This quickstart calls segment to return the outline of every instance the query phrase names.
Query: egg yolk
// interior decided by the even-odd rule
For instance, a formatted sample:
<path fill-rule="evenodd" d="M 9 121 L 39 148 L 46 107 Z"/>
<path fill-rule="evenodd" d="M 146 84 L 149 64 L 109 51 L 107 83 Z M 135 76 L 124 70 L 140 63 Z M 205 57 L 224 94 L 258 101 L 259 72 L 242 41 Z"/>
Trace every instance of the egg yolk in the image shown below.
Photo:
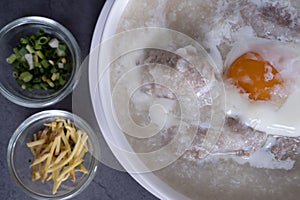
<path fill-rule="evenodd" d="M 239 88 L 241 93 L 249 94 L 249 99 L 254 100 L 270 100 L 272 95 L 271 94 L 273 89 L 275 85 L 282 84 L 283 81 L 280 75 L 274 66 L 270 63 L 262 58 L 258 53 L 254 52 L 247 52 L 235 60 L 228 69 L 226 75 L 229 80 L 237 87 Z"/>

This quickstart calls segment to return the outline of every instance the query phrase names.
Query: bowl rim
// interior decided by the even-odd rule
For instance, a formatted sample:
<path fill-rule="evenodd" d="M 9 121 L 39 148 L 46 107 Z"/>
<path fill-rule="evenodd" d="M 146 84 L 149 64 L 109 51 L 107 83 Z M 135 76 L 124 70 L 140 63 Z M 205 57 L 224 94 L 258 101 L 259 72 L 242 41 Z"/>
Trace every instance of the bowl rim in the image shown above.
<path fill-rule="evenodd" d="M 16 104 L 24 107 L 33 108 L 41 108 L 49 106 L 54 104 L 64 99 L 67 95 L 71 93 L 76 86 L 81 75 L 81 51 L 79 46 L 75 38 L 72 34 L 68 29 L 58 22 L 52 19 L 46 17 L 36 16 L 26 16 L 14 20 L 3 27 L 0 31 L 0 40 L 11 30 L 17 27 L 28 24 L 38 24 L 50 27 L 55 27 L 60 30 L 63 35 L 67 37 L 70 42 L 70 47 L 71 47 L 70 51 L 74 52 L 74 64 L 72 72 L 70 76 L 69 80 L 65 86 L 60 89 L 56 91 L 56 94 L 47 98 L 43 99 L 35 99 L 35 100 L 28 98 L 22 98 L 21 96 L 17 96 L 13 94 L 5 88 L 0 81 L 0 93 L 7 99 Z"/>
<path fill-rule="evenodd" d="M 116 158 L 122 166 L 129 174 L 129 175 L 143 187 L 155 196 L 160 199 L 188 199 L 188 197 L 177 191 L 158 177 L 152 172 L 144 173 L 137 173 L 131 172 L 127 169 L 131 169 L 135 168 L 134 162 L 131 162 L 130 158 L 126 157 L 119 153 L 118 148 L 115 148 L 110 141 L 111 140 L 115 142 L 119 145 L 126 145 L 127 148 L 130 143 L 126 142 L 122 143 L 122 136 L 118 136 L 118 138 L 113 138 L 111 132 L 110 125 L 106 118 L 105 109 L 103 98 L 108 97 L 101 91 L 101 87 L 98 87 L 98 84 L 93 84 L 98 80 L 99 72 L 99 68 L 93 67 L 91 66 L 99 66 L 99 56 L 100 50 L 99 45 L 101 44 L 116 34 L 115 31 L 115 25 L 110 23 L 111 22 L 118 23 L 120 17 L 123 13 L 123 9 L 127 6 L 130 0 L 119 1 L 117 0 L 107 0 L 98 18 L 95 28 L 91 45 L 90 52 L 93 52 L 89 61 L 89 88 L 92 99 L 93 112 L 94 112 L 98 125 L 102 133 L 105 140 Z"/>
<path fill-rule="evenodd" d="M 92 181 L 96 174 L 98 167 L 99 163 L 100 151 L 100 144 L 98 138 L 96 134 L 88 123 L 80 117 L 73 113 L 67 111 L 61 110 L 45 110 L 47 111 L 42 111 L 34 114 L 25 119 L 16 129 L 9 141 L 7 149 L 7 162 L 10 174 L 15 183 L 29 196 L 39 200 L 54 199 L 64 200 L 72 198 L 81 193 Z M 57 117 L 64 117 L 71 120 L 76 126 L 76 121 L 80 121 L 89 136 L 92 145 L 94 150 L 92 154 L 93 160 L 92 158 L 91 169 L 85 176 L 88 176 L 86 180 L 83 184 L 64 194 L 57 196 L 45 195 L 34 193 L 23 184 L 18 177 L 15 171 L 13 161 L 14 151 L 16 143 L 23 132 L 27 128 L 33 123 L 39 120 L 46 118 L 54 118 Z"/>

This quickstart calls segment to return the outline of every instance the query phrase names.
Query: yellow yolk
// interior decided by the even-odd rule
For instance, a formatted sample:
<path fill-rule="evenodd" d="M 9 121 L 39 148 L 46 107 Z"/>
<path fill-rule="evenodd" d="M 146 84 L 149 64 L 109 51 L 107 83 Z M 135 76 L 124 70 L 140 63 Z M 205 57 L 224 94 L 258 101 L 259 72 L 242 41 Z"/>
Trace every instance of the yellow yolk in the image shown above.
<path fill-rule="evenodd" d="M 242 55 L 234 61 L 228 69 L 226 75 L 229 80 L 237 87 L 239 88 L 241 93 L 249 94 L 249 99 L 256 100 L 270 100 L 272 95 L 271 94 L 272 90 L 275 85 L 282 84 L 283 80 L 274 66 L 270 63 L 262 58 L 258 53 L 250 51 Z"/>

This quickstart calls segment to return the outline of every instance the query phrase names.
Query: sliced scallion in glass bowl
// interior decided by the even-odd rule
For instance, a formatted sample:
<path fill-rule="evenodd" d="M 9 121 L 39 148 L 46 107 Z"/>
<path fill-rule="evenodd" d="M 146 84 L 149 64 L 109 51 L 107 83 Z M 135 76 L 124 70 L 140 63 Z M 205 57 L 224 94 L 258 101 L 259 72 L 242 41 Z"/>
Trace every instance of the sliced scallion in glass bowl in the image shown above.
<path fill-rule="evenodd" d="M 48 106 L 58 102 L 72 92 L 80 76 L 81 52 L 77 42 L 73 35 L 61 24 L 49 18 L 35 16 L 19 18 L 8 24 L 0 30 L 0 86 L 0 93 L 12 102 L 22 106 L 34 108 L 39 108 Z"/>

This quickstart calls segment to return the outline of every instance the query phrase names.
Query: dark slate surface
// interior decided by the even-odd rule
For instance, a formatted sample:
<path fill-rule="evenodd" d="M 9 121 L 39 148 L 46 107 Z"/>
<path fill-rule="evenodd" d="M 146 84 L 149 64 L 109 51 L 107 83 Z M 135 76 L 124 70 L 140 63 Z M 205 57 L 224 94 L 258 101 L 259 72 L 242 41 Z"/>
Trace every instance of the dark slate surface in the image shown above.
<path fill-rule="evenodd" d="M 0 0 L 0 28 L 11 21 L 24 16 L 33 15 L 49 17 L 59 22 L 69 29 L 76 38 L 82 51 L 83 58 L 88 55 L 94 27 L 105 1 L 103 0 L 35 0 Z M 21 107 L 10 102 L 0 95 L 0 185 L 0 199 L 7 199 L 11 200 L 20 199 L 25 200 L 32 199 L 24 194 L 16 185 L 10 177 L 6 161 L 7 147 L 10 137 L 16 128 L 24 119 L 33 114 L 44 109 L 31 109 Z M 103 200 L 110 199 L 155 199 L 155 197 L 145 190 L 126 173 L 117 171 L 101 165 L 93 182 L 80 194 L 73 199 L 99 199 Z M 72 99 L 70 95 L 59 103 L 45 109 L 50 109 L 52 108 L 72 111 Z"/>

